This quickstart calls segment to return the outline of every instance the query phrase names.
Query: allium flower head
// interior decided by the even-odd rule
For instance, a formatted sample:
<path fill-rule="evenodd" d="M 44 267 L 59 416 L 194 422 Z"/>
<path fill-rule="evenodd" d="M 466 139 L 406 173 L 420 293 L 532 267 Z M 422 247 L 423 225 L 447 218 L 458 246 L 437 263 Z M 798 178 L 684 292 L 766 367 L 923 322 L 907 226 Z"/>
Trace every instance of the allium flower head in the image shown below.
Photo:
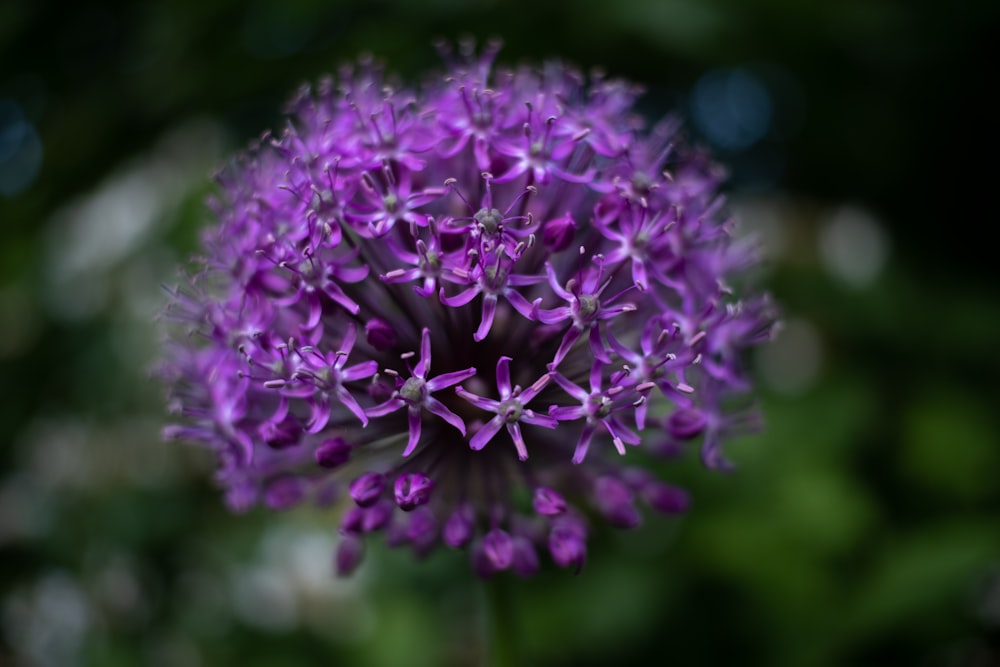
<path fill-rule="evenodd" d="M 206 445 L 219 456 L 218 479 L 235 511 L 259 504 L 278 510 L 303 502 L 329 504 L 346 495 L 337 568 L 348 573 L 361 561 L 368 533 L 383 532 L 390 545 L 410 545 L 420 555 L 440 544 L 469 551 L 474 570 L 483 575 L 509 569 L 526 576 L 537 570 L 543 553 L 560 566 L 579 569 L 585 561 L 587 536 L 595 519 L 628 529 L 641 523 L 640 505 L 671 514 L 685 510 L 688 496 L 644 468 L 651 454 L 668 455 L 696 439 L 708 467 L 726 467 L 720 442 L 754 416 L 725 410 L 750 389 L 739 364 L 743 349 L 769 338 L 774 319 L 766 297 L 734 289 L 754 260 L 752 249 L 733 240 L 733 223 L 718 192 L 724 174 L 704 153 L 684 145 L 672 120 L 647 131 L 632 109 L 638 90 L 623 82 L 583 76 L 560 64 L 510 70 L 494 68 L 495 49 L 448 58 L 450 71 L 415 93 L 397 85 L 369 61 L 300 92 L 291 104 L 289 125 L 278 137 L 267 135 L 220 174 L 215 226 L 206 231 L 200 269 L 171 296 L 170 319 L 176 323 L 163 366 L 177 420 L 166 435 Z"/>

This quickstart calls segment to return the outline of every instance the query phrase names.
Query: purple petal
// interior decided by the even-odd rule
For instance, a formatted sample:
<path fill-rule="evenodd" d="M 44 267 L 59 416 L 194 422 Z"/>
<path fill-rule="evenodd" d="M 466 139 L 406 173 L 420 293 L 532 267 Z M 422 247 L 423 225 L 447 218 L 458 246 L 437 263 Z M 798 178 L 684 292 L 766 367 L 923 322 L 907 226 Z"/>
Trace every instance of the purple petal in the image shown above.
<path fill-rule="evenodd" d="M 380 417 L 396 411 L 406 404 L 399 398 L 390 398 L 390 399 L 382 403 L 367 410 L 367 415 L 370 417 Z"/>
<path fill-rule="evenodd" d="M 603 380 L 603 364 L 595 362 L 591 367 L 590 374 L 590 387 L 592 395 L 600 392 L 601 387 Z"/>
<path fill-rule="evenodd" d="M 357 333 L 357 327 L 352 321 L 346 327 L 343 338 L 340 345 L 339 351 L 344 353 L 340 359 L 340 367 L 343 367 L 347 357 L 353 349 L 356 341 Z"/>
<path fill-rule="evenodd" d="M 521 403 L 525 405 L 535 398 L 549 383 L 551 380 L 551 375 L 548 373 L 542 376 L 520 394 Z"/>
<path fill-rule="evenodd" d="M 561 306 L 553 309 L 538 309 L 535 315 L 538 321 L 549 325 L 558 324 L 572 318 L 572 309 L 568 306 Z"/>
<path fill-rule="evenodd" d="M 603 419 L 602 421 L 612 436 L 621 440 L 625 443 L 635 446 L 641 443 L 641 438 L 616 417 Z"/>
<path fill-rule="evenodd" d="M 439 295 L 440 301 L 446 305 L 455 308 L 463 306 L 469 303 L 479 294 L 480 290 L 479 285 L 474 285 L 451 297 L 445 295 L 444 287 L 440 288 Z"/>
<path fill-rule="evenodd" d="M 337 394 L 342 404 L 346 407 L 361 421 L 363 426 L 367 426 L 368 422 L 368 417 L 357 401 L 345 388 L 341 387 Z"/>
<path fill-rule="evenodd" d="M 421 433 L 422 420 L 421 411 L 412 409 L 408 411 L 408 423 L 409 435 L 407 445 L 403 453 L 404 458 L 409 456 L 415 449 L 419 441 Z"/>
<path fill-rule="evenodd" d="M 430 369 L 431 361 L 431 356 L 430 333 L 428 329 L 424 328 L 421 335 L 420 354 L 420 359 L 414 370 L 413 375 L 419 378 L 426 379 L 426 376 Z"/>
<path fill-rule="evenodd" d="M 549 410 L 549 416 L 557 421 L 572 421 L 583 418 L 587 416 L 587 409 L 582 406 L 551 406 Z"/>
<path fill-rule="evenodd" d="M 524 461 L 528 459 L 528 454 L 521 430 L 518 422 L 507 423 L 507 429 L 515 445 L 519 460 Z"/>
<path fill-rule="evenodd" d="M 590 394 L 585 390 L 558 373 L 553 373 L 551 376 L 561 388 L 574 398 L 581 402 L 586 402 L 589 400 Z"/>
<path fill-rule="evenodd" d="M 497 296 L 493 294 L 487 294 L 483 300 L 481 322 L 473 337 L 475 341 L 480 342 L 486 338 L 491 328 L 495 316 L 497 303 Z"/>
<path fill-rule="evenodd" d="M 329 400 L 321 400 L 317 399 L 310 402 L 310 417 L 307 426 L 306 432 L 310 434 L 318 433 L 324 429 L 329 420 L 331 409 Z"/>
<path fill-rule="evenodd" d="M 420 277 L 422 273 L 420 269 L 414 268 L 409 269 L 396 269 L 388 272 L 379 278 L 385 282 L 392 283 L 403 283 L 412 281 Z"/>
<path fill-rule="evenodd" d="M 456 371 L 440 375 L 427 381 L 426 385 L 429 392 L 434 392 L 457 384 L 475 375 L 477 371 L 475 367 L 471 367 L 460 371 Z"/>
<path fill-rule="evenodd" d="M 553 417 L 535 413 L 533 410 L 524 410 L 520 419 L 520 421 L 530 424 L 540 426 L 546 428 L 553 429 L 558 426 L 558 420 Z"/>
<path fill-rule="evenodd" d="M 490 170 L 491 162 L 489 154 L 489 144 L 486 139 L 478 136 L 477 135 L 473 142 L 474 149 L 474 153 L 476 160 L 477 168 L 483 171 Z"/>
<path fill-rule="evenodd" d="M 595 430 L 593 426 L 588 423 L 583 430 L 576 446 L 572 460 L 573 464 L 578 464 L 582 463 L 586 455 Z"/>
<path fill-rule="evenodd" d="M 600 331 L 600 327 L 596 325 L 590 326 L 589 338 L 591 351 L 595 359 L 603 364 L 607 364 L 611 363 L 611 359 L 607 352 L 605 344 L 602 339 Z"/>
<path fill-rule="evenodd" d="M 573 301 L 574 295 L 563 287 L 556 274 L 555 270 L 549 262 L 546 262 L 545 265 L 547 280 L 554 293 L 562 299 L 566 301 Z"/>
<path fill-rule="evenodd" d="M 468 402 L 485 411 L 495 412 L 499 408 L 500 402 L 493 399 L 486 398 L 473 394 L 462 387 L 456 387 L 455 392 L 461 397 Z"/>
<path fill-rule="evenodd" d="M 360 266 L 354 267 L 349 267 L 341 266 L 337 267 L 336 274 L 337 279 L 343 282 L 351 284 L 359 282 L 367 278 L 370 272 L 370 267 L 365 263 Z"/>
<path fill-rule="evenodd" d="M 339 286 L 329 280 L 323 287 L 324 293 L 350 313 L 356 316 L 360 311 L 360 306 L 346 295 L 346 294 Z"/>
<path fill-rule="evenodd" d="M 407 202 L 411 208 L 418 208 L 439 199 L 446 191 L 442 188 L 428 188 L 420 192 L 409 195 Z"/>
<path fill-rule="evenodd" d="M 578 327 L 572 326 L 567 331 L 558 349 L 554 358 L 555 365 L 560 364 L 574 344 L 579 338 L 583 331 Z"/>
<path fill-rule="evenodd" d="M 466 428 L 463 420 L 456 414 L 449 409 L 441 402 L 431 397 L 425 403 L 425 407 L 432 413 L 442 418 L 459 431 L 464 437 L 466 433 Z"/>
<path fill-rule="evenodd" d="M 498 432 L 503 424 L 504 420 L 499 414 L 491 419 L 476 432 L 470 441 L 470 448 L 477 451 L 482 449 Z"/>
<path fill-rule="evenodd" d="M 501 399 L 504 400 L 510 397 L 512 390 L 509 369 L 509 364 L 512 358 L 507 356 L 501 356 L 497 363 L 496 370 L 496 376 L 497 386 L 500 392 Z"/>
<path fill-rule="evenodd" d="M 505 297 L 518 313 L 527 319 L 535 321 L 538 317 L 538 305 L 542 302 L 540 298 L 533 302 L 529 302 L 520 292 L 510 289 L 505 292 Z"/>
<path fill-rule="evenodd" d="M 635 416 L 636 428 L 641 431 L 644 430 L 648 405 L 648 400 L 635 407 Z"/>
<path fill-rule="evenodd" d="M 322 316 L 322 304 L 317 293 L 310 287 L 306 292 L 306 300 L 308 308 L 307 321 L 302 325 L 304 329 L 310 330 L 315 328 L 319 322 Z"/>
<path fill-rule="evenodd" d="M 342 381 L 355 381 L 370 378 L 378 372 L 378 362 L 373 360 L 369 360 L 344 369 L 341 373 Z"/>

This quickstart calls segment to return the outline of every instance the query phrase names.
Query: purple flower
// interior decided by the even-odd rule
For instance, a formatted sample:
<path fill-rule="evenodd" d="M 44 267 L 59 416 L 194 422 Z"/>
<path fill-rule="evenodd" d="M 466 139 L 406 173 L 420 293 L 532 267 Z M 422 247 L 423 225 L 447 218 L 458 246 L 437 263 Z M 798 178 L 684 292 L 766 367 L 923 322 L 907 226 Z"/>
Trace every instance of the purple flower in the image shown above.
<path fill-rule="evenodd" d="M 551 429 L 557 427 L 557 421 L 549 417 L 536 414 L 524 406 L 543 390 L 549 381 L 549 374 L 544 375 L 525 390 L 518 386 L 512 388 L 509 369 L 511 357 L 502 356 L 497 363 L 496 375 L 499 400 L 482 397 L 465 390 L 461 387 L 456 388 L 456 393 L 477 408 L 485 411 L 497 413 L 489 421 L 482 425 L 470 440 L 470 447 L 477 451 L 483 449 L 504 424 L 513 441 L 520 460 L 525 461 L 528 457 L 527 447 L 520 428 L 520 422 L 540 426 Z"/>
<path fill-rule="evenodd" d="M 674 515 L 688 508 L 687 492 L 653 476 L 649 460 L 695 446 L 708 467 L 725 468 L 724 439 L 757 426 L 751 396 L 741 359 L 746 348 L 770 339 L 776 314 L 766 296 L 732 289 L 756 260 L 752 250 L 732 240 L 733 223 L 720 196 L 721 171 L 702 153 L 687 147 L 673 119 L 647 133 L 633 111 L 637 89 L 619 81 L 585 78 L 563 65 L 506 70 L 493 67 L 493 47 L 455 59 L 446 74 L 417 93 L 387 83 L 379 69 L 367 62 L 296 96 L 285 133 L 266 137 L 218 176 L 219 196 L 210 203 L 218 222 L 206 231 L 201 263 L 184 286 L 171 292 L 169 340 L 162 369 L 176 421 L 164 435 L 205 445 L 216 454 L 227 502 L 239 512 L 257 504 L 277 509 L 347 497 L 335 567 L 344 574 L 358 567 L 372 532 L 422 555 L 439 545 L 468 550 L 473 569 L 484 576 L 507 570 L 529 577 L 548 560 L 577 572 L 586 562 L 589 525 L 598 519 L 626 529 L 640 525 L 644 507 Z"/>
<path fill-rule="evenodd" d="M 453 386 L 477 374 L 475 368 L 469 368 L 440 375 L 430 380 L 426 375 L 430 372 L 431 354 L 429 330 L 424 328 L 421 335 L 421 356 L 416 366 L 411 372 L 411 377 L 403 381 L 396 371 L 386 370 L 396 377 L 397 388 L 387 401 L 370 409 L 367 414 L 371 417 L 379 417 L 384 416 L 406 406 L 408 413 L 409 437 L 407 445 L 403 452 L 403 456 L 409 456 L 416 447 L 420 439 L 423 420 L 422 413 L 423 408 L 436 415 L 465 435 L 466 430 L 463 420 L 441 402 L 430 395 L 438 390 Z"/>

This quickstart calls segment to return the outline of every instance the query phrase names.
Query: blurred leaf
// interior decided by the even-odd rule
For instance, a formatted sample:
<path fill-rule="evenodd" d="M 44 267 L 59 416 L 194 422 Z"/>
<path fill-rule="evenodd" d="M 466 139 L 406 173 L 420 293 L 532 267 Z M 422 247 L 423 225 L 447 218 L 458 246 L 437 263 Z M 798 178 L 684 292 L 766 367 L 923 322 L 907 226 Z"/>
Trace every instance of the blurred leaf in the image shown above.
<path fill-rule="evenodd" d="M 843 622 L 848 635 L 868 637 L 909 623 L 938 609 L 958 607 L 969 588 L 985 569 L 1000 556 L 1000 540 L 993 520 L 960 522 L 953 521 L 922 527 L 920 531 L 890 539 L 886 547 L 864 577 L 854 595 L 854 600 L 843 611 Z"/>
<path fill-rule="evenodd" d="M 997 481 L 1000 477 L 1000 449 L 997 439 L 996 413 L 990 414 L 987 407 L 979 404 L 974 396 L 968 396 L 959 388 L 935 387 L 909 405 L 905 418 L 903 438 L 903 472 L 911 479 L 922 487 L 942 498 L 952 497 L 966 501 L 980 499 L 997 490 Z"/>

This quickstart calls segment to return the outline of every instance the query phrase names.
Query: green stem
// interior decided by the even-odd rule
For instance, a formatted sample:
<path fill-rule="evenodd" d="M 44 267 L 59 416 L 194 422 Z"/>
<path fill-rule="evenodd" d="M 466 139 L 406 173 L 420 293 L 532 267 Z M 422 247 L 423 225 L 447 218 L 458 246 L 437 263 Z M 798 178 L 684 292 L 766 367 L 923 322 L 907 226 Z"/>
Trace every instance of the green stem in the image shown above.
<path fill-rule="evenodd" d="M 515 624 L 515 612 L 512 597 L 512 583 L 505 577 L 496 575 L 485 582 L 488 632 L 487 643 L 490 667 L 515 667 L 519 665 Z"/>

